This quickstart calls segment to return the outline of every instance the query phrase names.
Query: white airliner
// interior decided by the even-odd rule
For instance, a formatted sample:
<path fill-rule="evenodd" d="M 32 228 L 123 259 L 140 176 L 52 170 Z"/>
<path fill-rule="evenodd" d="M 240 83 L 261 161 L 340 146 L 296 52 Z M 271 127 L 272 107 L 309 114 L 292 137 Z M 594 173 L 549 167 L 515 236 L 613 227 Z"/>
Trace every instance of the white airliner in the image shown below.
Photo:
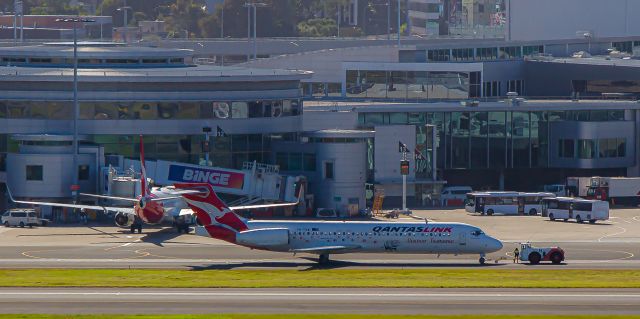
<path fill-rule="evenodd" d="M 503 246 L 500 241 L 487 235 L 479 227 L 461 223 L 414 222 L 407 223 L 378 221 L 267 221 L 247 220 L 236 214 L 220 200 L 209 184 L 195 183 L 175 184 L 176 189 L 194 191 L 182 195 L 196 215 L 201 226 L 196 228 L 196 234 L 223 240 L 250 248 L 281 252 L 318 254 L 320 264 L 329 263 L 329 254 L 340 254 L 357 252 L 364 253 L 380 253 L 384 252 L 397 253 L 428 254 L 480 254 L 479 264 L 485 264 L 485 254 L 500 250 Z"/>
<path fill-rule="evenodd" d="M 14 199 L 8 186 L 9 196 L 12 202 L 19 204 L 35 205 L 70 208 L 111 212 L 116 212 L 114 219 L 115 224 L 120 227 L 129 227 L 132 234 L 137 230 L 141 233 L 143 223 L 152 225 L 162 223 L 166 217 L 172 217 L 178 232 L 185 231 L 186 234 L 189 230 L 189 225 L 181 217 L 186 216 L 190 217 L 193 213 L 183 202 L 181 195 L 187 193 L 191 193 L 195 191 L 178 191 L 171 187 L 159 187 L 149 188 L 146 175 L 143 138 L 141 134 L 140 138 L 141 186 L 140 195 L 135 198 L 117 197 L 113 196 L 81 193 L 81 195 L 104 199 L 123 201 L 131 203 L 132 207 L 123 207 L 62 203 L 18 200 Z M 288 202 L 284 203 L 264 204 L 232 207 L 238 210 L 248 210 L 264 208 L 287 207 L 295 206 L 299 202 Z"/>

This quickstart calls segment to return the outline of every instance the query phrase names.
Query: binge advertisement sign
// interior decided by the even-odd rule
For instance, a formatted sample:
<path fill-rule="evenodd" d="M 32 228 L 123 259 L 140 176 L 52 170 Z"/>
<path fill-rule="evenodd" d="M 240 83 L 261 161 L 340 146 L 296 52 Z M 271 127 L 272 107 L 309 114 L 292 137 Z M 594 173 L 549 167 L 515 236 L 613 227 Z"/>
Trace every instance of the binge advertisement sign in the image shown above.
<path fill-rule="evenodd" d="M 186 166 L 171 164 L 169 168 L 169 180 L 179 182 L 193 182 L 208 183 L 215 187 L 242 189 L 244 182 L 244 174 L 240 173 L 211 169 L 201 168 L 197 168 Z"/>

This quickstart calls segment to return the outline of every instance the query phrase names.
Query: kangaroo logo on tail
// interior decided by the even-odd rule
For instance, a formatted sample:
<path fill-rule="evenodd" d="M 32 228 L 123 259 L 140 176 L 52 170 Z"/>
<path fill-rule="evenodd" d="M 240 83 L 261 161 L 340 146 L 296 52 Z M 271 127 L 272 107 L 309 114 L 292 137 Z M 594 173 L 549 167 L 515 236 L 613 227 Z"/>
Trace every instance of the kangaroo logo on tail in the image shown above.
<path fill-rule="evenodd" d="M 205 227 L 216 223 L 228 226 L 237 232 L 247 230 L 246 220 L 233 212 L 217 195 L 210 184 L 206 183 L 178 183 L 174 186 L 178 189 L 198 190 L 201 193 L 189 194 L 183 194 L 183 197 L 189 206 L 195 213 L 198 219 Z"/>

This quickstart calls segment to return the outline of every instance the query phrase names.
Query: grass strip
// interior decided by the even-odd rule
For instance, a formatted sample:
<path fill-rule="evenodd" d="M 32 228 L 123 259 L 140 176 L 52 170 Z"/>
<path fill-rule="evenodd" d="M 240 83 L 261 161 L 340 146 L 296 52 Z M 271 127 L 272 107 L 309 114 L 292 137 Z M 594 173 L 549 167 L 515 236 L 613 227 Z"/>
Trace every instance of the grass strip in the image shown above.
<path fill-rule="evenodd" d="M 7 287 L 150 287 L 195 288 L 302 288 L 306 287 L 323 288 L 362 288 L 377 287 L 400 288 L 640 288 L 640 270 L 615 270 L 595 269 L 591 270 L 573 269 L 524 269 L 520 270 L 502 269 L 349 269 L 307 270 L 187 270 L 147 269 L 0 269 L 0 286 Z"/>
<path fill-rule="evenodd" d="M 8 318 L 17 319 L 65 319 L 69 318 L 80 319 L 182 319 L 286 319 L 405 319 L 475 319 L 479 318 L 488 319 L 536 319 L 542 317 L 538 315 L 328 315 L 298 314 L 271 314 L 267 315 L 251 314 L 214 314 L 210 315 L 0 315 L 0 319 Z M 633 319 L 640 319 L 640 315 L 544 315 L 545 319 Z"/>

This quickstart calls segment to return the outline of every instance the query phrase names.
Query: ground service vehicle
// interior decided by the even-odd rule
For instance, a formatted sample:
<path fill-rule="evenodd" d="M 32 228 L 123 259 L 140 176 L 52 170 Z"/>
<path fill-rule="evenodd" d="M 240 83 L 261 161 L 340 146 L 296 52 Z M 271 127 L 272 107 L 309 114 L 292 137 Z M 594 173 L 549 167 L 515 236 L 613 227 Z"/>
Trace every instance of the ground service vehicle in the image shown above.
<path fill-rule="evenodd" d="M 480 254 L 479 264 L 485 263 L 485 254 L 500 250 L 503 246 L 500 241 L 487 235 L 479 228 L 471 225 L 459 223 L 436 223 L 425 220 L 416 222 L 356 221 L 270 221 L 248 220 L 236 215 L 234 211 L 218 198 L 211 185 L 199 183 L 183 183 L 174 185 L 178 189 L 197 191 L 197 193 L 185 193 L 183 197 L 197 216 L 200 227 L 196 227 L 196 235 L 220 239 L 235 244 L 255 249 L 283 252 L 317 254 L 319 263 L 323 264 L 328 263 L 330 254 L 360 253 L 384 253 L 445 254 Z"/>
<path fill-rule="evenodd" d="M 558 197 L 556 198 L 547 198 L 543 199 L 542 217 L 547 217 L 552 221 L 559 219 L 566 221 L 574 218 L 578 224 L 588 220 L 592 224 L 599 220 L 605 220 L 609 219 L 609 203 L 605 201 L 593 200 L 588 200 L 577 198 Z"/>
<path fill-rule="evenodd" d="M 564 250 L 558 247 L 546 247 L 544 248 L 534 247 L 529 243 L 521 243 L 520 250 L 520 260 L 527 262 L 534 265 L 539 263 L 542 261 L 550 261 L 554 264 L 559 264 L 565 259 L 565 255 Z"/>
<path fill-rule="evenodd" d="M 607 201 L 612 204 L 625 205 L 631 205 L 635 206 L 640 204 L 640 178 L 614 177 L 592 177 L 587 191 L 586 198 Z"/>
<path fill-rule="evenodd" d="M 583 197 L 583 198 L 587 196 L 587 192 L 591 182 L 591 177 L 567 177 L 566 184 L 566 193 L 558 196 L 575 197 Z"/>
<path fill-rule="evenodd" d="M 536 215 L 542 211 L 542 199 L 546 197 L 553 197 L 554 193 L 543 193 L 499 192 L 475 192 L 467 194 L 467 199 L 465 203 L 465 210 L 470 213 L 478 213 L 491 216 L 495 214 L 510 215 Z"/>
<path fill-rule="evenodd" d="M 449 186 L 443 188 L 440 195 L 441 205 L 444 206 L 462 206 L 464 202 L 466 194 L 472 192 L 472 188 L 469 186 Z"/>
<path fill-rule="evenodd" d="M 34 210 L 30 209 L 13 209 L 5 212 L 2 216 L 1 220 L 2 224 L 6 227 L 13 226 L 25 227 L 26 226 L 32 227 L 41 225 L 43 223 L 37 216 Z"/>

